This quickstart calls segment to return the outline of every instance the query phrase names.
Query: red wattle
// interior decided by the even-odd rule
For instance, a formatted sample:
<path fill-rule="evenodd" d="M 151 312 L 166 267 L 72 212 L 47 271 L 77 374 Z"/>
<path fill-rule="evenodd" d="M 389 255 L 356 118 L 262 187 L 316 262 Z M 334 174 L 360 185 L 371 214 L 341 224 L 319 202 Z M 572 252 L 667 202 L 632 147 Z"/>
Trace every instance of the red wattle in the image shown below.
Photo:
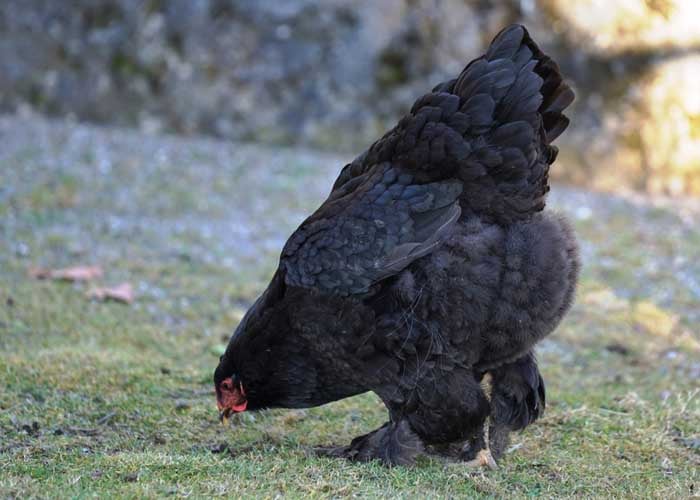
<path fill-rule="evenodd" d="M 247 406 L 247 401 L 244 400 L 244 401 L 238 404 L 232 405 L 231 408 L 234 412 L 242 412 L 246 410 Z"/>

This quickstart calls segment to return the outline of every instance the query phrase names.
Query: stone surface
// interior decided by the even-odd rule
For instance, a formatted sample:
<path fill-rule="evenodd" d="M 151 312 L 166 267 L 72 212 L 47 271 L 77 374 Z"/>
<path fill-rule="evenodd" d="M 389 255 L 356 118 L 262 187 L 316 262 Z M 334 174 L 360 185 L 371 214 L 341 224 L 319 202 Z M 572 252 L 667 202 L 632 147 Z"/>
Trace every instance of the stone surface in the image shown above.
<path fill-rule="evenodd" d="M 186 133 L 201 132 L 229 138 L 328 145 L 366 143 L 400 111 L 408 108 L 413 98 L 440 80 L 459 71 L 466 60 L 481 49 L 484 17 L 506 18 L 507 9 L 489 9 L 485 16 L 463 1 L 366 0 L 314 2 L 306 0 L 273 1 L 175 0 L 170 2 L 122 0 L 81 0 L 71 3 L 30 0 L 9 0 L 0 4 L 0 105 L 4 110 L 30 109 L 53 114 L 72 114 L 84 120 L 139 126 L 149 131 L 165 129 Z"/>

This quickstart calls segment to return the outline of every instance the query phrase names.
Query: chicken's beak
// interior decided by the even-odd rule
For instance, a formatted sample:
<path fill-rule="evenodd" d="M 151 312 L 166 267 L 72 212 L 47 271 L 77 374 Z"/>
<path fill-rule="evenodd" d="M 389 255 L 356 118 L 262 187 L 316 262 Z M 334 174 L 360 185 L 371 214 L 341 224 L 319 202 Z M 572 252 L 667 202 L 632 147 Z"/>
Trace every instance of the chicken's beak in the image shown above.
<path fill-rule="evenodd" d="M 221 424 L 225 426 L 227 426 L 229 421 L 229 418 L 231 411 L 229 408 L 225 408 L 219 411 L 219 419 Z"/>

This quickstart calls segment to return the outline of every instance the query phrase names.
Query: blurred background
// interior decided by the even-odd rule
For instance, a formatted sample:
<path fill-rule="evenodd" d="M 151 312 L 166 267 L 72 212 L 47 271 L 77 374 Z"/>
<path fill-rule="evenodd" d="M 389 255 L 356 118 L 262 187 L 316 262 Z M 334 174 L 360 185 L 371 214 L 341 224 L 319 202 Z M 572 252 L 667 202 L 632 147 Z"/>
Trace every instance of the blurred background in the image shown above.
<path fill-rule="evenodd" d="M 287 145 L 304 145 L 355 156 L 407 111 L 415 98 L 440 81 L 456 75 L 505 24 L 523 22 L 546 51 L 556 58 L 578 92 L 570 130 L 560 140 L 563 161 L 553 171 L 559 179 L 604 189 L 625 188 L 672 195 L 700 195 L 700 2 L 687 0 L 511 0 L 496 2 L 480 0 L 324 0 L 79 0 L 68 2 L 45 0 L 5 0 L 0 3 L 0 111 L 26 116 L 37 113 L 134 128 L 150 133 L 204 134 L 228 139 Z"/>

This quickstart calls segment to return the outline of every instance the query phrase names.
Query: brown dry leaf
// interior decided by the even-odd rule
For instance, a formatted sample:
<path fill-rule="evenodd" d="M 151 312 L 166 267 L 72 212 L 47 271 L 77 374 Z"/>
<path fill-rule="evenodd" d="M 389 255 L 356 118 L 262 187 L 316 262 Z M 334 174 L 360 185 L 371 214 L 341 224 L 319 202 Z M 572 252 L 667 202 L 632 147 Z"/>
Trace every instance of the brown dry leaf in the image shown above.
<path fill-rule="evenodd" d="M 31 277 L 39 279 L 46 279 L 61 280 L 75 282 L 89 281 L 101 277 L 103 273 L 102 269 L 97 266 L 76 266 L 72 267 L 59 269 L 33 268 L 28 271 Z"/>
<path fill-rule="evenodd" d="M 128 304 L 132 303 L 135 297 L 132 285 L 129 283 L 122 283 L 113 287 L 95 287 L 90 289 L 87 294 L 89 298 L 102 301 L 111 300 Z"/>

